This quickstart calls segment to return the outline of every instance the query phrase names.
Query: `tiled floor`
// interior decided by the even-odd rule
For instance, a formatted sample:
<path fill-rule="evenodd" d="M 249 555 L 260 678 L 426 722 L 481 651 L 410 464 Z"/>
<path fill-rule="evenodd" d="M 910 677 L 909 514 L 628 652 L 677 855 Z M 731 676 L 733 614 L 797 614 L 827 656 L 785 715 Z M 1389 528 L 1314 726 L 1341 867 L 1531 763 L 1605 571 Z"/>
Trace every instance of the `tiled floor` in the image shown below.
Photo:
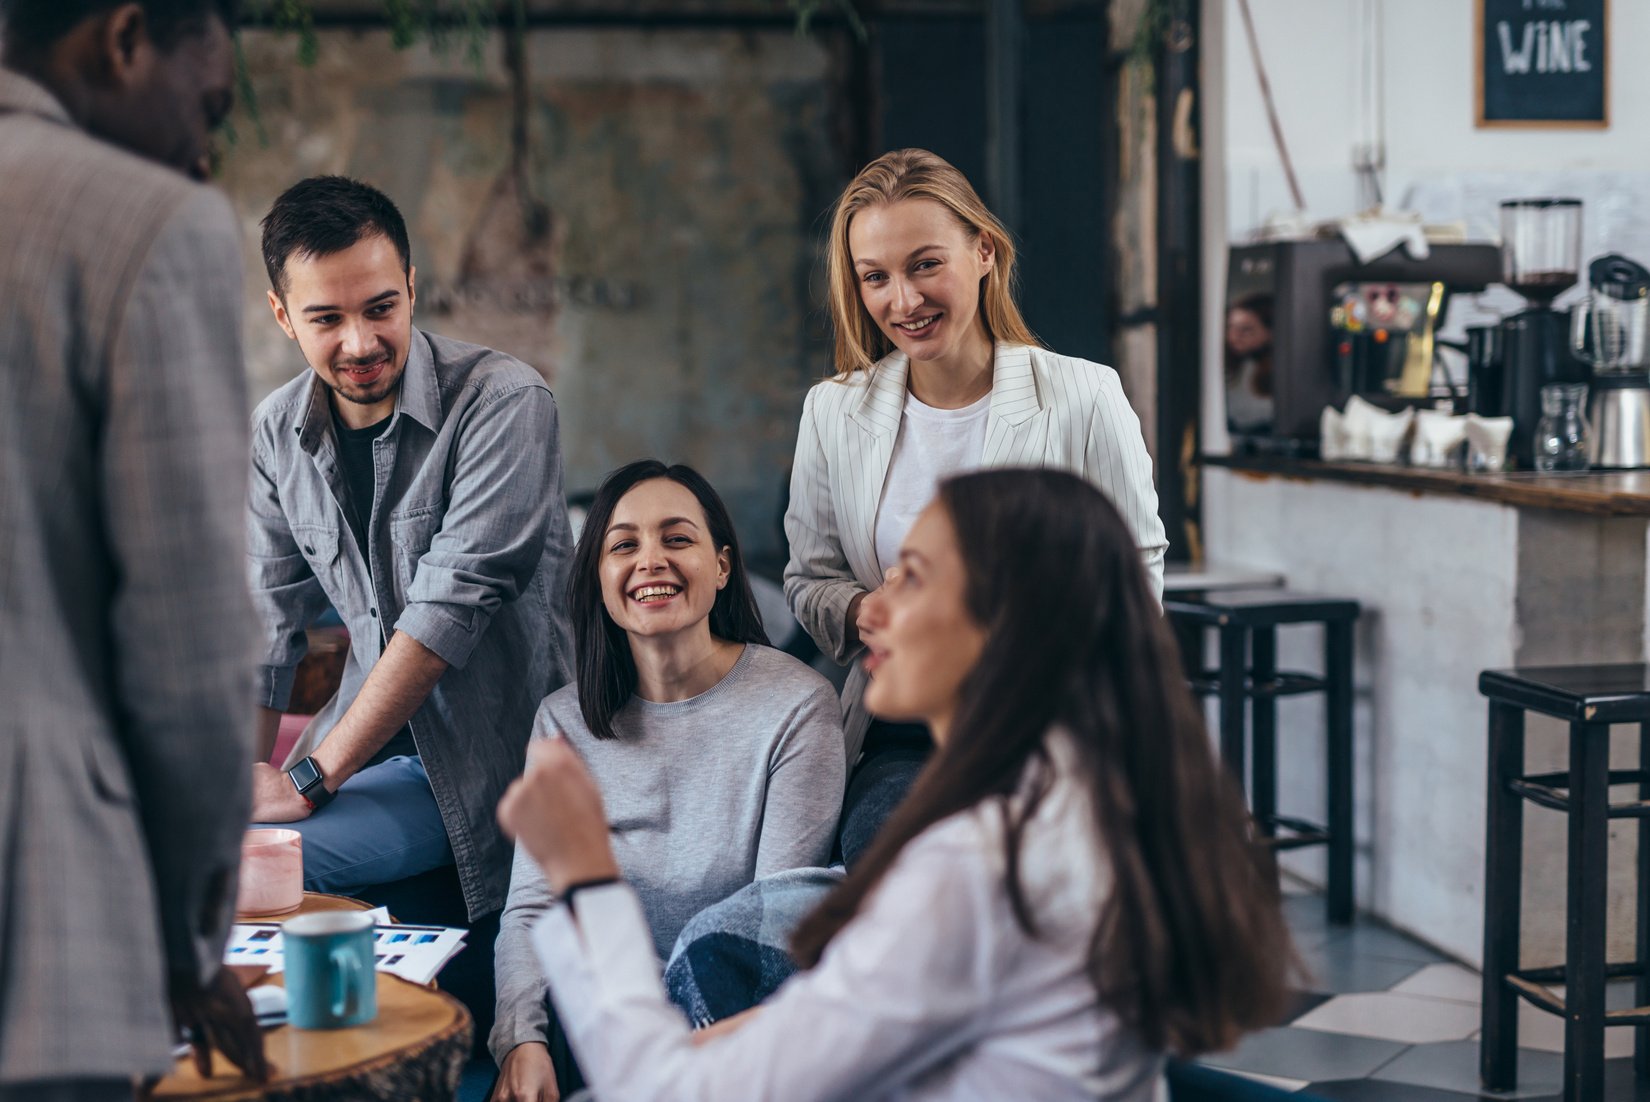
<path fill-rule="evenodd" d="M 1339 1102 L 1467 1102 L 1482 1099 L 1558 1100 L 1561 1096 L 1562 1034 L 1558 1018 L 1521 1005 L 1518 1089 L 1494 1094 L 1478 1090 L 1480 975 L 1404 936 L 1364 919 L 1347 929 L 1327 925 L 1320 895 L 1289 895 L 1284 905 L 1311 978 L 1286 1025 L 1251 1037 L 1234 1051 L 1209 1057 L 1206 1063 L 1255 1078 L 1277 1087 Z M 1634 1083 L 1629 1029 L 1607 1031 L 1607 1090 L 1601 1102 L 1650 1102 L 1650 1086 Z M 1630 1006 L 1631 987 L 1612 984 L 1610 1005 Z"/>

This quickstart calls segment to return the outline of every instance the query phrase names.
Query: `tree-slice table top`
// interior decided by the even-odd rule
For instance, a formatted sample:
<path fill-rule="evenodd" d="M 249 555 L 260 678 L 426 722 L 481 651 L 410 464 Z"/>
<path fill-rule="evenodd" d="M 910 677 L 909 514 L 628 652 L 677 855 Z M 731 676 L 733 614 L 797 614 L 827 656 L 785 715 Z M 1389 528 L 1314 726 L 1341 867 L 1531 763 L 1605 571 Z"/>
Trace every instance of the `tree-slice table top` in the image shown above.
<path fill-rule="evenodd" d="M 300 907 L 286 912 L 269 915 L 236 913 L 235 923 L 277 923 L 306 914 L 330 911 L 359 910 L 363 911 L 372 909 L 369 903 L 347 896 L 305 891 Z"/>
<path fill-rule="evenodd" d="M 188 1056 L 176 1060 L 172 1072 L 155 1087 L 154 1098 L 246 1102 L 257 1099 L 285 1102 L 356 1099 L 404 1102 L 453 1099 L 471 1044 L 472 1022 L 462 1003 L 442 992 L 412 984 L 392 975 L 377 973 L 378 1017 L 367 1025 L 338 1030 L 310 1031 L 281 1026 L 264 1031 L 265 1051 L 271 1066 L 271 1081 L 262 1085 L 247 1080 L 219 1053 L 213 1052 L 213 1077 L 202 1080 Z M 364 904 L 343 897 L 306 894 L 304 905 L 295 914 L 326 910 L 366 909 Z M 282 984 L 282 974 L 257 979 L 254 984 Z"/>

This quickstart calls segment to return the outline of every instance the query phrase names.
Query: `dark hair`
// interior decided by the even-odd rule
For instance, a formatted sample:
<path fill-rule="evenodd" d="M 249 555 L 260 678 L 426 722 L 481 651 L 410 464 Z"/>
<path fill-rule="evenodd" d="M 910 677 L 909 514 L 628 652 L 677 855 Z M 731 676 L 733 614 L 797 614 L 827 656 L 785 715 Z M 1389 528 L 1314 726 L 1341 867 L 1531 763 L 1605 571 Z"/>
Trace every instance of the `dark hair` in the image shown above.
<path fill-rule="evenodd" d="M 937 821 L 988 800 L 1003 801 L 1006 826 L 1006 889 L 1017 923 L 1033 938 L 1038 932 L 1019 878 L 1021 836 L 1051 782 L 1045 745 L 1050 728 L 1069 730 L 1112 877 L 1111 891 L 1096 915 L 1087 968 L 1099 998 L 1153 1048 L 1188 1055 L 1228 1047 L 1244 1030 L 1273 1024 L 1280 1018 L 1292 949 L 1278 903 L 1270 856 L 1252 839 L 1240 792 L 1216 759 L 1131 533 L 1105 495 L 1076 476 L 1061 471 L 1000 469 L 963 475 L 942 483 L 937 498 L 952 523 L 967 574 L 965 601 L 988 635 L 978 664 L 964 682 L 950 734 L 849 876 L 796 930 L 792 952 L 810 967 L 913 838 Z M 1024 803 L 1006 800 L 1023 789 Z"/>
<path fill-rule="evenodd" d="M 103 14 L 119 6 L 126 0 L 0 0 L 0 33 L 8 56 L 27 51 L 38 51 L 52 46 L 86 19 Z M 137 0 L 143 10 L 150 39 L 163 50 L 169 50 L 186 34 L 199 32 L 214 15 L 231 31 L 237 26 L 239 15 L 239 0 Z"/>
<path fill-rule="evenodd" d="M 395 246 L 405 274 L 411 270 L 410 245 L 404 219 L 394 203 L 384 193 L 366 184 L 341 175 L 314 176 L 291 186 L 278 198 L 262 220 L 262 255 L 271 284 L 279 296 L 286 294 L 285 264 L 290 256 L 327 256 L 346 250 L 364 238 L 381 234 Z"/>
<path fill-rule="evenodd" d="M 731 517 L 714 488 L 694 469 L 683 464 L 667 465 L 653 458 L 630 463 L 610 473 L 599 486 L 591 503 L 574 553 L 568 581 L 568 600 L 575 643 L 580 709 L 588 727 L 597 738 L 615 738 L 611 719 L 636 691 L 637 673 L 627 635 L 609 616 L 603 597 L 599 571 L 607 530 L 619 501 L 638 484 L 656 479 L 668 479 L 688 489 L 699 502 L 716 549 L 728 548 L 730 565 L 727 583 L 717 594 L 709 616 L 709 628 L 714 637 L 738 643 L 770 645 L 749 584 Z"/>
<path fill-rule="evenodd" d="M 1258 396 L 1270 396 L 1272 392 L 1272 353 L 1270 341 L 1263 349 L 1247 357 L 1239 354 L 1223 339 L 1223 369 L 1226 380 L 1233 383 L 1240 375 L 1244 359 L 1251 358 L 1257 362 L 1253 388 Z M 1228 320 L 1234 311 L 1243 311 L 1254 315 L 1270 334 L 1273 328 L 1274 316 L 1274 300 L 1272 295 L 1265 293 L 1252 293 L 1230 302 L 1225 315 Z"/>

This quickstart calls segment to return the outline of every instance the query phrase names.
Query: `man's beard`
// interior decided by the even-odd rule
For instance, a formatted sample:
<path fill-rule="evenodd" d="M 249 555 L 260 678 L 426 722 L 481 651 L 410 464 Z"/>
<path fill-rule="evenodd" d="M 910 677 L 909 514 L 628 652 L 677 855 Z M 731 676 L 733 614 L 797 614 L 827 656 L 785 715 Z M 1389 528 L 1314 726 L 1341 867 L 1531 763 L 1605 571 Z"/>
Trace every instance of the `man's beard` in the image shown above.
<path fill-rule="evenodd" d="M 382 384 L 382 391 L 351 392 L 346 390 L 342 384 L 334 383 L 331 387 L 338 396 L 344 400 L 359 405 L 373 405 L 387 398 L 399 384 L 399 376 L 395 380 Z"/>
<path fill-rule="evenodd" d="M 348 378 L 349 369 L 363 366 L 363 361 L 358 359 L 352 360 L 343 365 L 333 367 L 333 381 L 329 385 L 339 397 L 354 404 L 363 405 L 372 405 L 384 400 L 399 386 L 401 373 L 390 374 L 395 356 L 391 353 L 367 360 L 367 364 L 384 363 L 383 374 L 371 385 L 356 384 Z M 357 389 L 347 390 L 346 385 L 352 385 Z"/>

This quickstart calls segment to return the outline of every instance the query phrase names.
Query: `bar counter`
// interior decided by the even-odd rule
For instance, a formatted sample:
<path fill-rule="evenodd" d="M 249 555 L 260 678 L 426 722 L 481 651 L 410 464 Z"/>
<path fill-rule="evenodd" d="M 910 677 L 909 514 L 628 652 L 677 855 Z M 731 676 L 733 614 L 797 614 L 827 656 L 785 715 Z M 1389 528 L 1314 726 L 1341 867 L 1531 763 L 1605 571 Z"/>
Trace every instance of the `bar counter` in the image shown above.
<path fill-rule="evenodd" d="M 1296 590 L 1357 599 L 1365 610 L 1357 628 L 1355 738 L 1358 905 L 1472 965 L 1481 958 L 1486 787 L 1486 703 L 1477 690 L 1480 671 L 1515 667 L 1646 661 L 1650 603 L 1650 472 L 1471 475 L 1412 467 L 1255 456 L 1205 457 L 1200 479 L 1205 570 L 1272 574 Z M 1562 957 L 1565 838 L 1560 816 L 1539 810 L 1525 816 L 1524 945 L 1526 964 L 1550 963 Z M 1322 709 L 1305 697 L 1279 706 L 1279 812 L 1308 818 L 1321 813 L 1323 760 Z M 1627 830 L 1611 850 L 1610 945 L 1613 958 L 1631 955 L 1633 831 Z M 1558 724 L 1532 716 L 1526 734 L 1530 771 L 1565 768 L 1565 741 Z M 1278 635 L 1278 661 L 1291 668 L 1314 669 L 1321 638 L 1308 628 Z M 1303 849 L 1287 856 L 1285 864 L 1312 881 L 1323 874 L 1319 855 Z M 1636 730 L 1615 734 L 1614 768 L 1636 764 Z"/>
<path fill-rule="evenodd" d="M 1422 494 L 1457 495 L 1519 507 L 1558 510 L 1600 516 L 1650 516 L 1650 471 L 1592 472 L 1569 474 L 1544 474 L 1528 472 L 1469 474 L 1451 470 L 1362 462 L 1334 462 L 1265 455 L 1205 456 L 1204 464 L 1242 472 L 1378 486 Z"/>

